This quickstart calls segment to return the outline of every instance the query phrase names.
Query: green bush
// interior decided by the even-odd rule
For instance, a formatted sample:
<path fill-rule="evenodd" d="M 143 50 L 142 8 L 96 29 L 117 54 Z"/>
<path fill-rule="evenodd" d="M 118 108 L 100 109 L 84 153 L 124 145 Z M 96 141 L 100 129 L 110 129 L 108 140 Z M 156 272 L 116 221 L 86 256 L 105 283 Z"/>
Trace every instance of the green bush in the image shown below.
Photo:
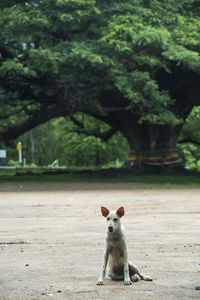
<path fill-rule="evenodd" d="M 20 167 L 20 165 L 19 161 L 15 161 L 11 159 L 10 159 L 8 163 L 9 167 L 10 166 Z"/>

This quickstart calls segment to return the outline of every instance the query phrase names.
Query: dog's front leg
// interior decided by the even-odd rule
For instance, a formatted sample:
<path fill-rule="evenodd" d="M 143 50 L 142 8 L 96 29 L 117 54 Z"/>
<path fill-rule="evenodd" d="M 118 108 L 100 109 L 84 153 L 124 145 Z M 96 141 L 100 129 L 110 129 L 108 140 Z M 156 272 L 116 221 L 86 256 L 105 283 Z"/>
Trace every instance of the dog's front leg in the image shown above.
<path fill-rule="evenodd" d="M 102 271 L 97 282 L 97 285 L 103 285 L 104 283 L 106 271 L 107 261 L 108 263 L 109 250 L 107 246 L 106 247 L 104 251 L 104 261 L 102 269 Z"/>
<path fill-rule="evenodd" d="M 129 272 L 128 257 L 127 249 L 125 249 L 124 254 L 124 285 L 131 285 L 132 283 L 131 279 L 130 278 Z"/>

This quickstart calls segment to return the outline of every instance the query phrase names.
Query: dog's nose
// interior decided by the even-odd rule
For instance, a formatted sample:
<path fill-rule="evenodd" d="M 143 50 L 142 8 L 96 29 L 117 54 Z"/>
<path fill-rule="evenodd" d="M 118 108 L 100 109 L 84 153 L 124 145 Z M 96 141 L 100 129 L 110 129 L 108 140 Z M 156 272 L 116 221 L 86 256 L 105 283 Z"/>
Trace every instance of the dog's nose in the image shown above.
<path fill-rule="evenodd" d="M 110 226 L 108 228 L 110 232 L 113 232 L 113 228 L 114 227 Z"/>

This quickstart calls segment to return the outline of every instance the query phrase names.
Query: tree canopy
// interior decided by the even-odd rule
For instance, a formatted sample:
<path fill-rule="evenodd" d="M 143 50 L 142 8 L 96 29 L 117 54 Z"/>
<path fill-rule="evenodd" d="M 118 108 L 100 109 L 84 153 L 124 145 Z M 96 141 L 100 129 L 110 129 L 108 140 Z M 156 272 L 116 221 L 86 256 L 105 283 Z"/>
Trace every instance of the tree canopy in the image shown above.
<path fill-rule="evenodd" d="M 0 140 L 13 139 L 30 129 L 55 117 L 73 115 L 80 111 L 104 121 L 110 125 L 114 132 L 120 130 L 129 141 L 130 146 L 139 150 L 174 146 L 180 129 L 193 107 L 200 104 L 200 54 L 200 11 L 199 0 L 171 0 L 161 1 L 131 0 L 127 1 L 99 0 L 43 0 L 17 1 L 11 0 L 1 2 L 0 8 Z"/>

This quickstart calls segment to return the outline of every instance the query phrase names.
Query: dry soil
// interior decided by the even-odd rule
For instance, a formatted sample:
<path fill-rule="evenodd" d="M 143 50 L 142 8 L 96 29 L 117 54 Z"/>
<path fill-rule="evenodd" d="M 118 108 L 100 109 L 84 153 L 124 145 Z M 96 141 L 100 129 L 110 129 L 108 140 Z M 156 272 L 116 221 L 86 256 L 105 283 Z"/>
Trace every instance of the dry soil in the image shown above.
<path fill-rule="evenodd" d="M 32 184 L 28 185 L 10 185 L 0 186 L 0 299 L 12 300 L 47 299 L 102 299 L 171 300 L 183 300 L 200 299 L 200 291 L 195 291 L 195 286 L 200 284 L 200 276 L 198 264 L 200 260 L 200 189 L 192 190 L 170 190 L 160 189 L 152 190 L 132 187 L 131 184 L 123 185 L 115 184 Z M 122 282 L 114 282 L 107 277 L 104 286 L 95 286 L 102 266 L 104 243 L 106 227 L 105 220 L 100 214 L 100 205 L 115 209 L 121 206 L 125 206 L 125 215 L 122 220 L 125 226 L 128 238 L 129 248 L 129 257 L 132 262 L 139 266 L 143 273 L 153 277 L 153 282 L 140 281 L 130 286 L 124 286 Z"/>

